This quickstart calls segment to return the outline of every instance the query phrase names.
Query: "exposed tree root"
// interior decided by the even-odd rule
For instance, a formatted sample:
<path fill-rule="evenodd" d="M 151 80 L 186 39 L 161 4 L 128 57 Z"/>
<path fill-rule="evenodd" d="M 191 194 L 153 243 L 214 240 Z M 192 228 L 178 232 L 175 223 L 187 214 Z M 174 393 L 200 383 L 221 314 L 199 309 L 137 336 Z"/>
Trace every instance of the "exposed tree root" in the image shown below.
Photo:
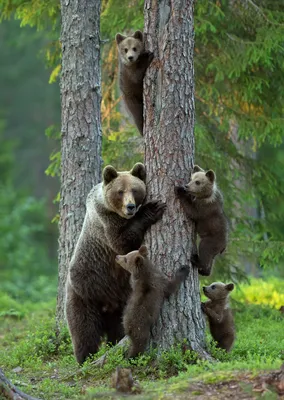
<path fill-rule="evenodd" d="M 14 400 L 39 400 L 22 392 L 7 379 L 4 374 L 2 370 L 0 368 L 0 397 L 1 399 Z"/>

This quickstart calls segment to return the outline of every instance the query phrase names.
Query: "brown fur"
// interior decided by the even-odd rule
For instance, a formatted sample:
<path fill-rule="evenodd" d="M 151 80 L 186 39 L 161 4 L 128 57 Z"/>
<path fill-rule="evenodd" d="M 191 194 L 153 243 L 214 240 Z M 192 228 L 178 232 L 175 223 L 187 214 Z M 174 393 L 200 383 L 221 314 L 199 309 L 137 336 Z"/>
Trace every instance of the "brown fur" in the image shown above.
<path fill-rule="evenodd" d="M 141 135 L 143 135 L 143 80 L 145 73 L 153 58 L 153 54 L 145 51 L 143 34 L 141 31 L 137 31 L 131 36 L 124 36 L 120 34 L 115 35 L 119 54 L 119 65 L 120 69 L 119 76 L 119 84 L 125 104 L 131 114 L 138 129 Z"/>
<path fill-rule="evenodd" d="M 151 328 L 157 319 L 164 300 L 177 291 L 181 283 L 185 280 L 188 275 L 189 271 L 188 267 L 183 267 L 178 270 L 172 280 L 167 279 L 163 272 L 153 266 L 153 265 L 147 257 L 147 247 L 141 246 L 139 250 L 133 251 L 125 255 L 118 255 L 116 258 L 117 263 L 126 270 L 131 273 L 131 284 L 133 291 L 129 299 L 124 312 L 123 320 L 123 324 L 125 332 L 130 338 L 131 342 L 131 346 L 129 352 L 128 357 L 134 357 L 144 352 L 148 342 Z"/>
<path fill-rule="evenodd" d="M 106 334 L 108 342 L 114 343 L 120 340 L 124 335 L 122 320 L 123 310 L 131 291 L 129 280 L 129 273 L 115 263 L 115 254 L 123 254 L 138 248 L 142 243 L 146 230 L 163 216 L 165 205 L 157 201 L 153 201 L 143 204 L 146 193 L 145 178 L 146 180 L 145 168 L 143 164 L 137 163 L 130 172 L 118 172 L 111 166 L 104 167 L 103 176 L 103 182 L 95 186 L 88 195 L 86 205 L 86 213 L 82 229 L 69 266 L 66 289 L 66 316 L 72 339 L 75 355 L 78 362 L 82 363 L 89 355 L 97 352 L 102 336 Z"/>
<path fill-rule="evenodd" d="M 228 353 L 231 349 L 235 338 L 235 331 L 233 317 L 232 313 L 229 307 L 228 300 L 229 293 L 234 289 L 234 283 L 226 284 L 217 281 L 209 286 L 204 286 L 203 289 L 204 294 L 210 299 L 204 303 L 201 303 L 202 310 L 207 315 L 211 334 L 213 338 L 217 343 L 219 348 L 225 349 Z"/>
<path fill-rule="evenodd" d="M 228 221 L 223 209 L 223 197 L 216 185 L 215 178 L 215 173 L 211 170 L 206 172 L 196 165 L 194 167 L 190 182 L 185 186 L 179 186 L 175 187 L 175 193 L 179 198 L 188 217 L 196 223 L 196 231 L 200 237 L 200 241 L 198 255 L 194 253 L 191 259 L 192 263 L 198 268 L 200 274 L 206 276 L 210 276 L 215 256 L 223 252 L 226 247 L 228 239 L 228 232 L 229 228 Z"/>

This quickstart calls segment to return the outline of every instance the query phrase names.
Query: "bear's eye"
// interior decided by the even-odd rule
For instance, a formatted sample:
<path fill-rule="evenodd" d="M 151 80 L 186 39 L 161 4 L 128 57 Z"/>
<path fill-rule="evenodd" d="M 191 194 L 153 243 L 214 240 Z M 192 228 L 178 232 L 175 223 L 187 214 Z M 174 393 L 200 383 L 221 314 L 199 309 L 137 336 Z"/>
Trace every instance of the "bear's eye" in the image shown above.
<path fill-rule="evenodd" d="M 197 185 L 200 185 L 200 181 L 195 181 L 196 186 Z"/>
<path fill-rule="evenodd" d="M 134 195 L 137 194 L 137 190 L 135 189 L 133 189 L 132 192 Z"/>
<path fill-rule="evenodd" d="M 125 49 L 125 53 L 127 53 L 128 49 L 126 47 Z"/>
<path fill-rule="evenodd" d="M 118 193 L 119 196 L 122 196 L 123 194 L 123 190 L 119 190 Z"/>
<path fill-rule="evenodd" d="M 210 287 L 214 290 L 216 287 L 217 286 L 213 285 Z"/>
<path fill-rule="evenodd" d="M 135 53 L 137 49 L 135 47 L 132 49 Z"/>

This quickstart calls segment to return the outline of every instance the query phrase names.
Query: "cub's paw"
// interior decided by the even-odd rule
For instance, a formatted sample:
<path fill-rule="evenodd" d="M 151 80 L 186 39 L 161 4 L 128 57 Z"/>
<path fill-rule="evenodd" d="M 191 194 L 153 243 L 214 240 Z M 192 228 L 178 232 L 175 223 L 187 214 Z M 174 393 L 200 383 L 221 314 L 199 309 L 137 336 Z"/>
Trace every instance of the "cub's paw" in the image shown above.
<path fill-rule="evenodd" d="M 175 186 L 174 189 L 175 195 L 178 196 L 182 195 L 186 193 L 186 190 L 184 186 Z"/>
<path fill-rule="evenodd" d="M 154 53 L 148 51 L 148 53 L 147 51 L 149 66 L 150 64 L 154 58 Z"/>
<path fill-rule="evenodd" d="M 198 254 L 192 254 L 190 260 L 193 266 L 196 266 L 194 267 L 198 266 L 199 260 Z"/>
<path fill-rule="evenodd" d="M 209 269 L 204 268 L 200 267 L 199 266 L 198 271 L 199 275 L 204 276 L 210 276 L 211 272 L 211 270 Z"/>
<path fill-rule="evenodd" d="M 182 280 L 185 280 L 189 274 L 189 266 L 185 266 L 185 265 L 183 266 L 178 270 L 177 275 L 178 273 L 180 277 L 184 279 Z"/>
<path fill-rule="evenodd" d="M 206 306 L 204 302 L 201 302 L 201 309 L 205 314 Z"/>

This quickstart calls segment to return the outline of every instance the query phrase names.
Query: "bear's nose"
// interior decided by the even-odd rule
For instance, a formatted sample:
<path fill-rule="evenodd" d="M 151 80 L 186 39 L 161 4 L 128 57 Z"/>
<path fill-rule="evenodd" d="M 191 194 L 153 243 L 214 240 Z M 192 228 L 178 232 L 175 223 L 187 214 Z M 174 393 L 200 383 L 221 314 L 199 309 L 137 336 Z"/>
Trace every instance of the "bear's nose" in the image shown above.
<path fill-rule="evenodd" d="M 131 203 L 126 206 L 128 207 L 126 207 L 128 212 L 133 213 L 135 211 L 136 207 L 136 205 L 132 203 Z"/>
<path fill-rule="evenodd" d="M 131 61 L 133 60 L 133 56 L 129 56 L 128 58 L 130 62 Z"/>

